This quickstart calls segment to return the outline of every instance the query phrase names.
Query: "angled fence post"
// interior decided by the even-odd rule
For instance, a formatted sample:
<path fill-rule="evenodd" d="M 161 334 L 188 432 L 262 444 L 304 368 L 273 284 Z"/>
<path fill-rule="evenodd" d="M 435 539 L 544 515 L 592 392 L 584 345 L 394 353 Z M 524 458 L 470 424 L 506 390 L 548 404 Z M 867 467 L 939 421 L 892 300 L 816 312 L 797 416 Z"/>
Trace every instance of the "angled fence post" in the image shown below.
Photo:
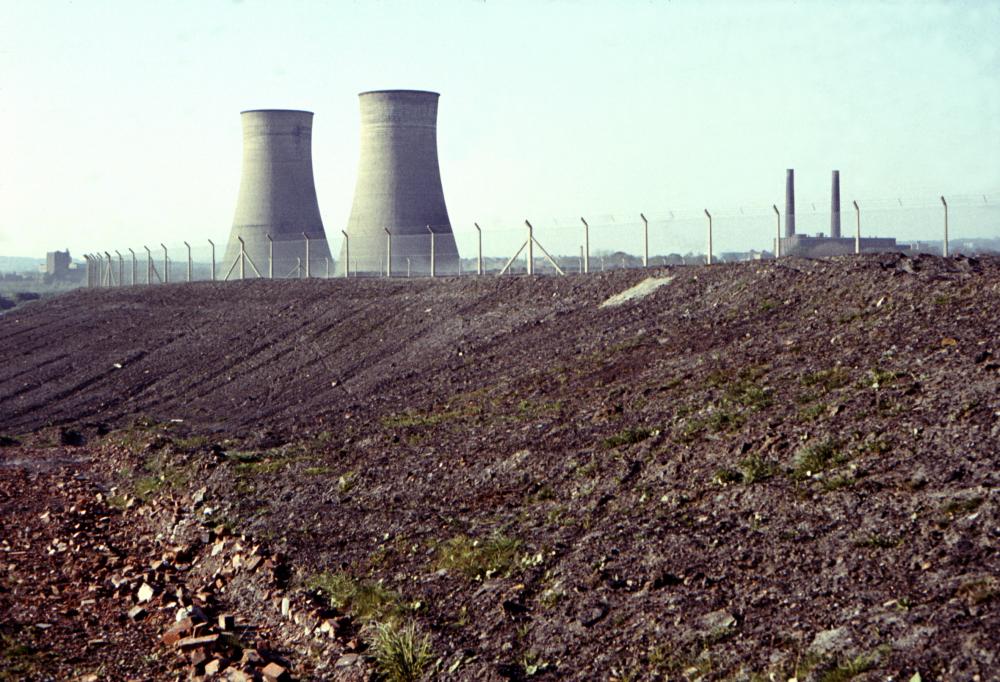
<path fill-rule="evenodd" d="M 192 279 L 192 273 L 193 267 L 192 261 L 191 246 L 187 241 L 183 241 L 187 249 L 187 282 L 191 283 Z"/>
<path fill-rule="evenodd" d="M 164 268 L 163 283 L 169 283 L 169 260 L 167 247 L 162 243 L 161 243 L 164 253 Z"/>
<path fill-rule="evenodd" d="M 150 248 L 144 245 L 144 247 L 147 252 L 147 263 L 146 284 L 151 286 L 151 281 L 153 266 L 153 262 Z"/>
<path fill-rule="evenodd" d="M 528 230 L 527 251 L 527 275 L 534 275 L 533 260 L 534 262 L 534 245 L 533 228 L 529 221 L 525 219 L 525 224 Z"/>
<path fill-rule="evenodd" d="M 392 252 L 391 233 L 388 228 L 384 228 L 386 235 L 386 268 L 385 270 L 387 279 L 392 277 Z"/>
<path fill-rule="evenodd" d="M 325 257 L 325 278 L 329 280 L 330 274 L 330 261 L 329 257 Z"/>
<path fill-rule="evenodd" d="M 948 205 L 944 196 L 939 197 L 944 208 L 944 232 L 943 251 L 943 255 L 946 259 L 949 255 L 948 212 Z"/>
<path fill-rule="evenodd" d="M 643 264 L 644 268 L 648 267 L 649 245 L 648 222 L 643 213 L 639 213 L 644 225 L 644 241 Z"/>
<path fill-rule="evenodd" d="M 216 280 L 216 265 L 215 244 L 210 238 L 208 241 L 211 247 L 211 280 L 214 281 Z"/>
<path fill-rule="evenodd" d="M 780 213 L 776 205 L 772 203 L 772 207 L 776 216 L 777 228 L 775 247 L 775 258 L 781 258 L 781 228 Z"/>
<path fill-rule="evenodd" d="M 131 248 L 127 249 L 130 251 L 132 260 L 131 279 L 131 285 L 135 286 L 137 282 L 137 265 L 136 252 Z"/>
<path fill-rule="evenodd" d="M 432 278 L 436 276 L 436 253 L 435 234 L 432 228 L 428 224 L 427 229 L 430 233 L 430 275 Z"/>
<path fill-rule="evenodd" d="M 856 223 L 855 246 L 855 254 L 861 254 L 861 239 L 860 216 L 860 208 L 858 203 L 855 199 L 852 203 L 856 212 Z"/>
<path fill-rule="evenodd" d="M 305 242 L 305 278 L 311 278 L 310 261 L 310 240 L 308 235 L 304 231 L 302 234 L 304 238 Z"/>
<path fill-rule="evenodd" d="M 273 240 L 270 234 L 265 234 L 268 241 L 268 279 L 274 279 L 274 268 L 273 245 Z M 242 265 L 241 267 L 241 280 L 242 278 Z"/>
<path fill-rule="evenodd" d="M 712 217 L 709 211 L 705 208 L 704 212 L 708 219 L 708 245 L 707 264 L 710 265 L 713 263 L 713 240 L 712 221 Z"/>
<path fill-rule="evenodd" d="M 348 233 L 342 229 L 342 233 L 344 237 L 344 278 L 350 278 L 350 262 L 349 239 Z"/>
<path fill-rule="evenodd" d="M 478 248 L 477 253 L 477 275 L 481 276 L 483 273 L 482 239 L 482 232 L 478 223 L 474 223 L 477 233 Z"/>
<path fill-rule="evenodd" d="M 586 274 L 590 272 L 589 259 L 589 226 L 586 220 L 581 216 L 581 221 L 584 226 L 584 249 L 583 272 Z"/>
<path fill-rule="evenodd" d="M 118 286 L 120 287 L 124 286 L 124 260 L 122 254 L 116 250 L 115 252 L 118 257 L 119 266 L 118 271 Z"/>
<path fill-rule="evenodd" d="M 246 260 L 245 243 L 242 237 L 238 235 L 238 240 L 240 245 L 239 258 L 239 265 L 240 279 L 241 281 L 245 279 L 245 268 Z M 269 255 L 269 268 L 271 259 L 272 260 Z"/>
<path fill-rule="evenodd" d="M 407 275 L 406 273 L 407 278 L 411 278 L 411 261 L 410 257 L 406 257 L 407 269 Z"/>

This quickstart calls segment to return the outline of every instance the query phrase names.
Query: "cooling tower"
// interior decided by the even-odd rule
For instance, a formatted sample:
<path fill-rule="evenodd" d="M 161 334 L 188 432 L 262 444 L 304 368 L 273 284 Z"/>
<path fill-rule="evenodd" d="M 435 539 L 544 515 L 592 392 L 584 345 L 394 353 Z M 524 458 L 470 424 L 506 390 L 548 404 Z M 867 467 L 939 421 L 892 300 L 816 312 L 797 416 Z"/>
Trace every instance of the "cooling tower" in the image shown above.
<path fill-rule="evenodd" d="M 438 160 L 436 129 L 438 93 L 404 90 L 387 90 L 360 93 L 361 137 L 359 166 L 353 205 L 346 232 L 348 236 L 337 261 L 337 272 L 343 276 L 345 265 L 349 265 L 349 274 L 370 275 L 385 273 L 391 255 L 391 274 L 431 274 L 431 242 L 434 246 L 434 269 L 437 274 L 458 274 L 459 258 L 444 199 Z M 388 241 L 386 229 L 393 235 Z M 428 227 L 434 232 L 433 241 Z"/>
<path fill-rule="evenodd" d="M 323 276 L 330 253 L 320 215 L 314 183 L 311 150 L 312 112 L 291 110 L 252 110 L 242 112 L 243 140 L 242 172 L 235 216 L 224 260 L 220 265 L 223 274 L 231 272 L 230 279 L 239 277 L 240 236 L 244 239 L 246 252 L 262 276 L 293 277 L 306 275 L 306 242 L 303 233 L 309 236 L 309 258 L 310 274 Z M 248 261 L 244 268 L 247 277 L 257 276 Z M 273 241 L 273 263 L 269 263 L 269 236 Z"/>
<path fill-rule="evenodd" d="M 795 222 L 795 207 L 794 184 L 794 169 L 787 169 L 786 176 L 785 228 L 785 237 L 788 238 L 795 236 L 796 231 Z"/>
<path fill-rule="evenodd" d="M 831 216 L 830 237 L 834 239 L 841 239 L 841 219 L 839 171 L 833 170 L 832 175 L 831 202 Z"/>

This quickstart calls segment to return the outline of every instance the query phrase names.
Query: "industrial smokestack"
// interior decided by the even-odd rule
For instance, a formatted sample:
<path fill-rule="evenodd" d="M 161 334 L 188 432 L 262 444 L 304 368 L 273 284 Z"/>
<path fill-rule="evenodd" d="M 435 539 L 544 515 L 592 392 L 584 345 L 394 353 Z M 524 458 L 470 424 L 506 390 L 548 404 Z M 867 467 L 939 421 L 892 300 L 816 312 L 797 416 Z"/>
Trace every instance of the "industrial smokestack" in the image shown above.
<path fill-rule="evenodd" d="M 237 206 L 223 266 L 225 272 L 240 272 L 241 265 L 232 266 L 240 259 L 239 237 L 243 239 L 246 253 L 262 276 L 287 277 L 305 276 L 307 266 L 305 233 L 309 239 L 309 264 L 313 273 L 324 272 L 325 263 L 330 254 L 319 210 L 314 182 L 311 151 L 312 112 L 291 110 L 252 110 L 241 112 L 243 131 L 243 163 Z M 257 275 L 248 261 L 244 266 L 248 278 Z M 273 263 L 269 263 L 270 246 L 268 236 L 273 240 Z"/>
<path fill-rule="evenodd" d="M 839 170 L 832 170 L 832 177 L 831 202 L 831 219 L 830 234 L 831 238 L 837 239 L 841 238 L 841 219 Z"/>
<path fill-rule="evenodd" d="M 438 161 L 436 131 L 438 93 L 404 90 L 387 90 L 360 93 L 361 131 L 360 156 L 355 194 L 345 241 L 336 268 L 340 275 L 349 264 L 350 273 L 375 274 L 386 271 L 386 258 L 391 258 L 391 271 L 430 274 L 432 270 L 431 248 L 434 247 L 433 268 L 437 274 L 458 274 L 459 257 L 445 204 Z M 345 263 L 348 252 L 351 263 Z"/>
<path fill-rule="evenodd" d="M 786 176 L 785 230 L 785 236 L 788 238 L 795 236 L 795 207 L 794 184 L 794 169 L 787 169 Z"/>

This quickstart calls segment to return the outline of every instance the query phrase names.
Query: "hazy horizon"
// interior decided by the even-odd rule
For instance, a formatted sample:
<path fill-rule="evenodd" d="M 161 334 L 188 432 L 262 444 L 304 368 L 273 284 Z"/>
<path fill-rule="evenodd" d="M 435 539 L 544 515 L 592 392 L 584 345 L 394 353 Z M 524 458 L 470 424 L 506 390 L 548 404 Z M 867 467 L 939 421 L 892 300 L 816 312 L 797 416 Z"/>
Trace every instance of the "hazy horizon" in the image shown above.
<path fill-rule="evenodd" d="M 526 217 L 541 224 L 571 223 L 582 215 L 664 217 L 675 211 L 693 213 L 673 251 L 683 252 L 702 241 L 697 213 L 705 206 L 724 212 L 782 206 L 785 168 L 796 168 L 796 195 L 804 214 L 817 204 L 816 224 L 823 226 L 832 168 L 841 171 L 845 234 L 851 222 L 850 199 L 877 199 L 888 208 L 894 198 L 925 207 L 904 231 L 935 240 L 938 195 L 991 198 L 966 230 L 955 224 L 956 237 L 998 237 L 1000 182 L 1000 3 L 578 2 L 339 2 L 0 2 L 0 255 L 33 256 L 68 247 L 77 258 L 86 251 L 211 239 L 224 246 L 233 219 L 241 164 L 240 110 L 289 107 L 314 111 L 313 150 L 316 187 L 325 228 L 333 245 L 350 212 L 358 154 L 358 92 L 376 89 L 426 89 L 441 93 L 438 130 L 441 171 L 449 213 L 457 237 L 478 222 L 488 231 L 517 231 Z M 758 220 L 739 221 L 718 249 L 767 247 L 771 234 L 765 211 Z"/>

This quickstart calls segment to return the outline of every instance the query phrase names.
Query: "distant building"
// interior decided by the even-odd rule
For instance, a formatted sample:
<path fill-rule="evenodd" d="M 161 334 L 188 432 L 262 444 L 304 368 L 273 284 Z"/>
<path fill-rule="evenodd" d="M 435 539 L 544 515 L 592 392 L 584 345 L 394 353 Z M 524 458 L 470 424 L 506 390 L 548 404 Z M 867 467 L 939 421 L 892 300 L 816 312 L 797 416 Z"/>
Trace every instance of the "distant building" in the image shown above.
<path fill-rule="evenodd" d="M 56 279 L 64 279 L 68 277 L 72 259 L 68 250 L 64 251 L 60 251 L 48 252 L 46 256 L 46 266 L 45 273 L 49 278 Z"/>
<path fill-rule="evenodd" d="M 854 238 L 842 236 L 841 229 L 840 181 L 839 170 L 832 171 L 831 198 L 831 221 L 829 238 L 821 233 L 814 236 L 796 234 L 795 222 L 794 169 L 788 169 L 786 175 L 786 191 L 785 236 L 780 239 L 780 253 L 784 256 L 821 257 L 850 254 L 858 250 L 863 252 L 907 251 L 910 247 L 897 244 L 895 238 L 877 237 L 862 237 L 857 245 Z"/>
<path fill-rule="evenodd" d="M 783 256 L 798 256 L 815 258 L 851 254 L 855 253 L 855 238 L 839 238 L 827 237 L 822 234 L 811 236 L 799 234 L 781 239 L 781 252 Z M 862 237 L 860 241 L 860 249 L 861 253 L 870 252 L 905 251 L 910 248 L 906 245 L 897 244 L 896 238 L 880 237 Z"/>

